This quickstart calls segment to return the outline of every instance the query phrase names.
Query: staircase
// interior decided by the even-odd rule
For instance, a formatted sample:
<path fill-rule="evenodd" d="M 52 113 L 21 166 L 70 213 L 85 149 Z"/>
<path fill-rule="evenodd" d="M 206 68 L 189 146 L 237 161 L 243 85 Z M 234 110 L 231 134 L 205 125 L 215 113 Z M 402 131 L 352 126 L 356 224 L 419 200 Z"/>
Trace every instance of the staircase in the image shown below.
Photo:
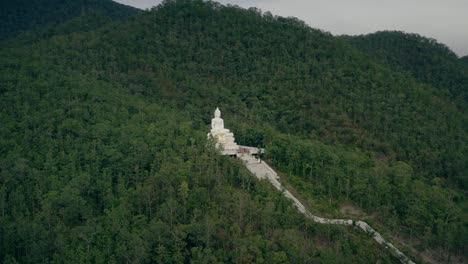
<path fill-rule="evenodd" d="M 399 250 L 391 243 L 387 241 L 369 225 L 365 222 L 360 220 L 357 221 L 349 219 L 332 219 L 316 216 L 310 213 L 300 201 L 295 197 L 280 183 L 278 174 L 267 164 L 263 161 L 255 157 L 248 153 L 238 153 L 237 156 L 243 163 L 248 170 L 260 180 L 267 180 L 278 190 L 282 192 L 284 196 L 293 201 L 293 203 L 298 210 L 308 218 L 313 220 L 314 222 L 322 224 L 331 224 L 351 226 L 357 226 L 366 233 L 372 236 L 375 241 L 390 251 L 395 257 L 399 259 L 401 263 L 408 264 L 415 264 L 404 253 Z"/>

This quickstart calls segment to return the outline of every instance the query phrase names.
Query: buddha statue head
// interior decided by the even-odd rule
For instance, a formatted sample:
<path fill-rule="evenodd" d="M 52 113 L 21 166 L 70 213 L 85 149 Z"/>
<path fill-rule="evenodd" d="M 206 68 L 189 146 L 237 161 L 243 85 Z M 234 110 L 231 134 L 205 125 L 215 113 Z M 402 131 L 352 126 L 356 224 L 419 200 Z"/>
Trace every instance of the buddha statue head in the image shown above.
<path fill-rule="evenodd" d="M 220 118 L 221 114 L 221 112 L 218 107 L 217 107 L 214 113 L 215 118 Z"/>

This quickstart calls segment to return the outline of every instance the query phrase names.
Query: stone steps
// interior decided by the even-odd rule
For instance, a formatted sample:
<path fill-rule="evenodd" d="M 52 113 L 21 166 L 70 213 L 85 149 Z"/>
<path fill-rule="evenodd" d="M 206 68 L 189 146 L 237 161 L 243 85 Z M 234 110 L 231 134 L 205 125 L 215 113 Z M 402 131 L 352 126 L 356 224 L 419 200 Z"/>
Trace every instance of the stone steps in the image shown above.
<path fill-rule="evenodd" d="M 404 253 L 399 250 L 391 243 L 387 241 L 369 225 L 365 222 L 360 220 L 357 221 L 349 219 L 332 219 L 316 216 L 310 213 L 301 202 L 288 191 L 279 181 L 279 176 L 269 165 L 249 154 L 237 154 L 237 157 L 242 160 L 247 169 L 254 175 L 261 180 L 266 179 L 278 190 L 282 192 L 284 196 L 293 201 L 294 206 L 303 214 L 308 218 L 312 219 L 315 222 L 322 224 L 331 224 L 351 226 L 356 226 L 368 234 L 372 235 L 373 239 L 378 243 L 386 248 L 403 263 L 408 264 L 414 264 L 414 262 L 407 257 Z"/>

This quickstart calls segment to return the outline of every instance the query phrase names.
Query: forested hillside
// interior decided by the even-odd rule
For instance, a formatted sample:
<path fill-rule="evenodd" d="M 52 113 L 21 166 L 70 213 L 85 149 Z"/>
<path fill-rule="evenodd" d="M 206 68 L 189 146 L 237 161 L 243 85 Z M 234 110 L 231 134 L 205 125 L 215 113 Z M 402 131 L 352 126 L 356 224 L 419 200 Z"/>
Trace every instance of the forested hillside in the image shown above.
<path fill-rule="evenodd" d="M 68 20 L 82 16 L 86 14 L 92 14 L 99 17 L 101 21 L 105 19 L 114 20 L 119 20 L 137 13 L 139 10 L 135 8 L 119 4 L 110 0 L 6 0 L 0 2 L 0 41 L 16 35 L 22 32 L 27 32 L 34 29 L 39 29 L 43 27 L 47 27 L 56 26 Z"/>
<path fill-rule="evenodd" d="M 363 235 L 336 227 L 320 227 L 305 220 L 290 204 L 264 184 L 256 182 L 235 160 L 217 156 L 207 144 L 205 139 L 213 109 L 218 105 L 223 111 L 225 119 L 240 144 L 266 147 L 268 160 L 292 184 L 315 211 L 336 216 L 342 203 L 351 203 L 373 216 L 371 222 L 404 239 L 421 251 L 432 251 L 445 261 L 451 261 L 453 255 L 465 256 L 468 242 L 466 189 L 468 185 L 466 101 L 458 100 L 467 87 L 462 78 L 444 94 L 437 82 L 399 70 L 356 49 L 345 40 L 307 26 L 297 19 L 277 17 L 252 9 L 247 10 L 212 2 L 177 0 L 171 1 L 123 21 L 116 21 L 94 31 L 65 34 L 29 44 L 17 38 L 17 44 L 0 48 L 0 200 L 0 259 L 7 263 L 71 263 L 172 262 L 215 263 L 220 262 L 257 263 L 363 263 L 395 261 Z"/>
<path fill-rule="evenodd" d="M 461 61 L 466 64 L 468 65 L 468 56 L 463 56 L 465 57 L 460 58 L 460 62 Z"/>
<path fill-rule="evenodd" d="M 468 99 L 468 69 L 464 67 L 454 52 L 449 49 L 446 45 L 439 43 L 433 39 L 426 38 L 417 34 L 410 34 L 398 31 L 382 31 L 376 33 L 353 37 L 346 36 L 344 39 L 376 60 L 393 68 L 393 69 L 408 73 L 419 81 L 429 84 L 436 88 L 440 91 L 439 95 L 447 95 L 462 106 L 466 106 Z"/>
<path fill-rule="evenodd" d="M 381 261 L 389 263 L 393 260 L 367 238 L 340 228 L 328 228 L 311 224 L 298 214 L 290 204 L 264 184 L 258 183 L 235 161 L 220 156 L 206 146 L 206 133 L 196 127 L 189 117 L 176 111 L 167 110 L 149 98 L 131 93 L 127 88 L 75 72 L 54 67 L 47 63 L 32 64 L 24 62 L 8 77 L 15 87 L 2 91 L 1 133 L 0 236 L 0 256 L 3 263 L 216 263 L 224 262 L 241 263 L 265 263 L 342 262 L 350 259 L 357 263 Z M 39 65 L 42 69 L 29 71 Z M 2 84 L 6 77 L 2 71 Z"/>

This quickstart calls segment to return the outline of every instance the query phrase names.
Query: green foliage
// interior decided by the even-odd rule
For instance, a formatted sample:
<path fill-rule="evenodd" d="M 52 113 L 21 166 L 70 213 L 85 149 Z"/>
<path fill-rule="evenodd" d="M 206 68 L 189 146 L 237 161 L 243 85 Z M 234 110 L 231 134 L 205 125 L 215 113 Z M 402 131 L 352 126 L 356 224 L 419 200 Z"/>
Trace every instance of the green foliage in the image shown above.
<path fill-rule="evenodd" d="M 345 229 L 315 225 L 306 220 L 281 196 L 264 183 L 259 183 L 235 160 L 218 156 L 206 143 L 207 124 L 216 105 L 222 109 L 228 127 L 233 130 L 240 144 L 266 146 L 268 158 L 283 174 L 306 182 L 300 192 L 333 202 L 351 201 L 377 216 L 380 221 L 407 236 L 420 238 L 424 247 L 440 248 L 448 254 L 465 254 L 467 242 L 465 189 L 468 185 L 467 119 L 464 101 L 454 101 L 445 95 L 436 84 L 393 69 L 356 50 L 342 40 L 308 27 L 298 19 L 276 17 L 258 10 L 221 5 L 215 2 L 172 0 L 122 22 L 115 22 L 97 13 L 85 14 L 50 29 L 51 35 L 35 30 L 30 36 L 14 39 L 0 50 L 0 254 L 0 261 L 12 263 L 179 263 L 183 262 L 204 263 L 238 262 L 242 263 L 357 263 L 392 262 L 391 258 L 367 238 Z"/>
<path fill-rule="evenodd" d="M 444 45 L 437 42 L 436 40 L 423 37 L 416 34 L 409 34 L 397 31 L 382 31 L 376 33 L 354 37 L 344 37 L 347 41 L 357 48 L 363 51 L 377 61 L 386 65 L 388 65 L 396 70 L 408 73 L 421 82 L 426 83 L 438 88 L 440 95 L 444 95 L 449 97 L 462 107 L 466 107 L 468 100 L 468 68 L 464 67 L 454 52 Z"/>
<path fill-rule="evenodd" d="M 177 111 L 164 108 L 147 97 L 132 94 L 125 88 L 69 71 L 51 78 L 49 71 L 39 70 L 34 76 L 20 69 L 14 77 L 20 84 L 2 93 L 1 172 L 0 257 L 4 263 L 120 263 L 124 262 L 147 263 L 216 263 L 227 262 L 262 263 L 303 262 L 320 261 L 322 250 L 316 249 L 310 237 L 325 233 L 307 221 L 278 193 L 267 184 L 258 182 L 236 161 L 219 155 L 206 146 L 205 131 L 195 130 L 189 117 Z M 361 252 L 347 252 L 337 248 L 338 254 L 363 262 L 370 257 L 375 259 L 388 258 L 379 248 L 371 250 L 362 248 Z M 330 244 L 340 241 L 346 231 L 334 228 L 334 237 L 330 235 Z"/>
<path fill-rule="evenodd" d="M 468 64 L 468 56 L 463 56 L 465 57 L 460 58 L 460 61 L 466 64 L 467 66 Z"/>
<path fill-rule="evenodd" d="M 14 36 L 19 33 L 24 32 L 42 27 L 54 25 L 58 25 L 66 21 L 87 13 L 91 13 L 98 14 L 105 18 L 119 20 L 134 14 L 138 13 L 138 9 L 132 7 L 119 4 L 110 0 L 9 0 L 0 2 L 0 34 L 0 41 Z"/>
<path fill-rule="evenodd" d="M 319 142 L 310 141 L 288 136 L 278 136 L 267 146 L 268 156 L 274 166 L 287 175 L 298 176 L 306 182 L 313 183 L 305 188 L 297 187 L 300 192 L 312 192 L 315 197 L 322 197 L 331 203 L 346 201 L 351 201 L 370 213 L 378 213 L 381 217 L 380 221 L 393 228 L 398 232 L 408 234 L 410 238 L 417 237 L 424 237 L 426 245 L 457 251 L 463 249 L 467 240 L 463 206 L 461 193 L 442 187 L 439 179 L 434 179 L 432 183 L 426 181 L 417 176 L 410 165 L 401 161 L 388 164 L 373 160 L 363 153 L 337 146 L 331 147 Z"/>

